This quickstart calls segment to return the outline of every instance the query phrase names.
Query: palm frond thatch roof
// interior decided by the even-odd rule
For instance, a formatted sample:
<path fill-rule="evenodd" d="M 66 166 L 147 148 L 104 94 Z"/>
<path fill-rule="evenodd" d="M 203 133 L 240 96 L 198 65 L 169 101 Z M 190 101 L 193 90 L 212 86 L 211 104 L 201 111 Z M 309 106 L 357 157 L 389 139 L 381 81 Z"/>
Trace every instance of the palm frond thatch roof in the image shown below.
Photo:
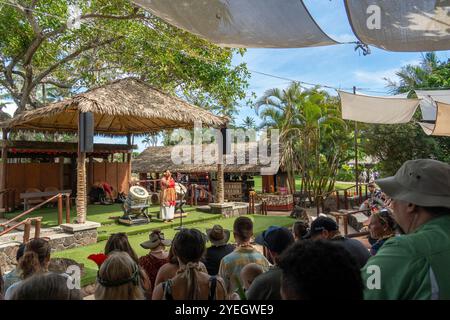
<path fill-rule="evenodd" d="M 135 78 L 126 78 L 98 87 L 59 102 L 52 103 L 38 109 L 24 112 L 1 124 L 2 126 L 15 130 L 25 130 L 51 132 L 78 132 L 78 112 L 94 112 L 94 131 L 99 134 L 110 135 L 143 134 L 160 131 L 164 129 L 183 128 L 191 128 L 195 121 L 201 121 L 203 126 L 216 127 L 225 126 L 228 119 L 217 116 L 199 107 L 190 104 L 178 98 L 169 95 Z"/>
<path fill-rule="evenodd" d="M 191 148 L 191 159 L 190 163 L 175 164 L 170 155 L 177 152 L 174 148 L 174 146 L 158 146 L 145 149 L 132 163 L 132 172 L 139 173 L 160 173 L 169 170 L 173 172 L 189 173 L 202 172 L 217 172 L 217 163 L 209 164 L 204 163 L 196 164 L 194 162 L 194 155 L 198 154 L 192 145 Z M 227 164 L 228 162 L 224 165 L 224 172 L 231 173 L 250 173 L 259 174 L 264 165 L 260 164 L 258 160 L 256 164 L 249 162 L 250 149 L 257 154 L 258 143 L 248 143 L 247 147 L 243 144 L 236 144 L 231 148 L 234 150 L 233 157 L 233 164 Z M 239 153 L 235 150 L 242 150 L 245 156 L 240 158 L 242 164 L 238 164 L 238 159 Z M 209 152 L 212 145 L 203 144 L 203 149 L 205 153 Z"/>

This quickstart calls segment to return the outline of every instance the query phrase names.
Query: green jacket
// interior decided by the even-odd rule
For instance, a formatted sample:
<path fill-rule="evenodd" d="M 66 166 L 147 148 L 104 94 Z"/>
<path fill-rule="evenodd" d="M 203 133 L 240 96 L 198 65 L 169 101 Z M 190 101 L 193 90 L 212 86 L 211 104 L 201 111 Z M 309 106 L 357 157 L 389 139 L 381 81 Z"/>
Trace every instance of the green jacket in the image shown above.
<path fill-rule="evenodd" d="M 434 219 L 423 225 L 413 233 L 392 238 L 385 242 L 377 254 L 369 259 L 362 271 L 363 282 L 365 286 L 364 295 L 365 299 L 450 299 L 450 216 L 443 216 Z M 377 287 L 377 272 L 379 281 Z"/>

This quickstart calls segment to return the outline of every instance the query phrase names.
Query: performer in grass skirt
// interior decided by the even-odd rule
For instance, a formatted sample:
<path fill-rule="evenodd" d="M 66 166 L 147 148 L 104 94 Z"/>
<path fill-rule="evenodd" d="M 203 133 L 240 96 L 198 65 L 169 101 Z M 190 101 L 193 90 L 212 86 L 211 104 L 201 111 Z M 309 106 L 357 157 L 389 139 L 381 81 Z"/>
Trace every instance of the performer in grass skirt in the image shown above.
<path fill-rule="evenodd" d="M 176 201 L 175 180 L 173 179 L 169 170 L 165 170 L 164 176 L 161 180 L 160 211 L 160 215 L 161 219 L 165 222 L 172 222 L 174 218 L 174 214 Z"/>

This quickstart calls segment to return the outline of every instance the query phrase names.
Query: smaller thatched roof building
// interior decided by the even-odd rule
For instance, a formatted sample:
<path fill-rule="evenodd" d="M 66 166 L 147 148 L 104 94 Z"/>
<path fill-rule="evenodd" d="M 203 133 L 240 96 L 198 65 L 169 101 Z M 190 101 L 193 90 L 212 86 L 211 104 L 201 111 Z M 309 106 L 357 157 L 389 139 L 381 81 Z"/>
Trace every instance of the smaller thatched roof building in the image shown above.
<path fill-rule="evenodd" d="M 133 160 L 132 171 L 136 173 L 160 173 L 169 170 L 173 172 L 191 173 L 210 172 L 217 172 L 217 164 L 207 164 L 203 163 L 197 164 L 194 163 L 194 155 L 197 153 L 193 146 L 191 146 L 191 159 L 190 164 L 175 164 L 171 157 L 173 151 L 175 154 L 174 146 L 157 146 L 145 149 L 137 158 Z M 249 163 L 249 155 L 253 152 L 257 155 L 258 148 L 257 143 L 249 143 L 247 147 L 243 144 L 234 144 L 231 149 L 234 150 L 234 164 L 224 164 L 224 172 L 229 173 L 244 173 L 259 174 L 264 166 L 258 163 L 255 164 Z M 242 156 L 241 161 L 245 164 L 238 164 L 237 158 L 240 153 L 235 150 L 243 150 L 245 153 L 245 162 Z M 211 145 L 204 144 L 203 149 L 206 153 L 206 148 L 210 148 Z"/>
<path fill-rule="evenodd" d="M 136 78 L 128 78 L 115 81 L 63 100 L 35 110 L 24 112 L 1 124 L 2 127 L 17 130 L 34 130 L 42 132 L 78 132 L 78 112 L 92 112 L 94 116 L 94 131 L 99 134 L 112 135 L 143 134 L 176 128 L 191 128 L 195 121 L 200 121 L 205 127 L 224 127 L 229 119 L 216 116 L 206 110 L 188 103 L 176 97 L 171 96 L 159 90 Z"/>

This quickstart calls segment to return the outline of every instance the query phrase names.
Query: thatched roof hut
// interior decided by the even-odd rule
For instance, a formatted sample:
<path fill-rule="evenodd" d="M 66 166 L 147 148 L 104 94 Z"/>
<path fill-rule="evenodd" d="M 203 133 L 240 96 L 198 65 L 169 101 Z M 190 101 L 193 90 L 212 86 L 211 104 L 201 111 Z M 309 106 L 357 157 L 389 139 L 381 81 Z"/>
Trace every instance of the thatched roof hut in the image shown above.
<path fill-rule="evenodd" d="M 137 158 L 133 159 L 132 171 L 136 173 L 160 173 L 169 170 L 173 172 L 191 173 L 210 172 L 217 172 L 217 164 L 194 164 L 194 156 L 196 153 L 193 146 L 191 146 L 191 159 L 190 163 L 175 164 L 171 159 L 172 152 L 176 152 L 173 146 L 157 146 L 145 149 Z M 252 150 L 257 155 L 257 143 L 249 143 L 247 147 L 243 144 L 236 144 L 232 146 L 232 150 L 234 150 L 234 164 L 223 164 L 224 172 L 231 173 L 246 173 L 259 174 L 261 170 L 264 166 L 258 163 L 254 164 L 250 163 L 249 156 Z M 245 162 L 242 164 L 237 164 L 237 154 L 236 150 L 243 150 L 245 153 L 245 159 L 242 157 L 240 162 Z M 203 145 L 203 149 L 207 148 L 211 147 L 211 145 Z"/>
<path fill-rule="evenodd" d="M 0 124 L 4 132 L 18 130 L 46 132 L 79 132 L 79 114 L 91 112 L 94 116 L 94 133 L 108 135 L 128 135 L 128 145 L 132 144 L 130 138 L 132 134 L 142 135 L 151 132 L 157 132 L 165 129 L 184 128 L 192 128 L 197 120 L 207 127 L 224 127 L 229 119 L 216 116 L 201 108 L 190 104 L 178 98 L 168 95 L 157 89 L 135 78 L 126 78 L 92 89 L 59 102 L 51 103 L 46 106 L 35 110 L 23 112 L 15 117 Z M 77 182 L 77 223 L 86 223 L 86 152 L 79 150 L 78 155 Z M 3 189 L 6 184 L 5 176 L 7 159 L 6 157 L 7 151 L 6 134 L 4 134 L 2 152 L 2 177 L 0 181 L 0 189 Z M 131 153 L 128 153 L 128 166 L 127 175 L 131 177 Z"/>
<path fill-rule="evenodd" d="M 48 132 L 78 132 L 78 112 L 93 112 L 95 121 L 94 130 L 98 134 L 113 135 L 142 134 L 160 131 L 164 129 L 183 128 L 192 127 L 195 121 L 201 121 L 202 125 L 212 127 L 221 127 L 226 125 L 228 119 L 216 116 L 201 108 L 190 104 L 178 98 L 168 95 L 136 78 L 125 78 L 90 90 L 59 102 L 52 103 L 38 109 L 24 112 L 3 123 L 2 126 L 13 130 L 32 130 Z"/>

